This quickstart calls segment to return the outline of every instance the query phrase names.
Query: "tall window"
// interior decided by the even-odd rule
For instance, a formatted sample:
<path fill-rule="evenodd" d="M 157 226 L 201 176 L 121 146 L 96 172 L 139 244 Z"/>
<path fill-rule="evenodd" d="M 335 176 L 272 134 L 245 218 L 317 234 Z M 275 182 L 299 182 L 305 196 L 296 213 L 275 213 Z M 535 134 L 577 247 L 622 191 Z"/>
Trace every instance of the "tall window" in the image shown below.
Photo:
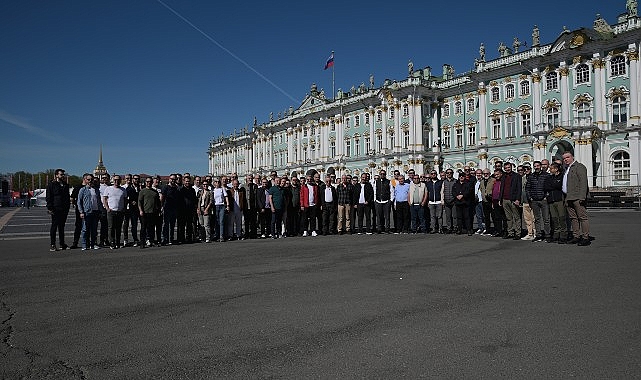
<path fill-rule="evenodd" d="M 294 162 L 297 162 L 298 160 L 298 150 L 296 145 L 295 144 L 293 148 L 294 158 Z"/>
<path fill-rule="evenodd" d="M 590 104 L 586 102 L 583 102 L 577 105 L 577 119 L 581 125 L 586 125 L 590 123 L 591 123 L 591 119 Z"/>
<path fill-rule="evenodd" d="M 555 70 L 551 72 L 549 72 L 546 76 L 546 90 L 554 90 L 558 88 L 558 75 Z"/>
<path fill-rule="evenodd" d="M 507 84 L 505 87 L 505 95 L 506 99 L 513 99 L 515 96 L 515 86 L 512 84 Z"/>
<path fill-rule="evenodd" d="M 349 157 L 350 155 L 351 157 L 351 140 L 347 139 L 349 140 L 345 140 L 345 156 Z"/>
<path fill-rule="evenodd" d="M 360 140 L 359 138 L 355 138 L 354 142 L 354 146 L 355 156 L 359 157 L 361 153 L 360 144 Z"/>
<path fill-rule="evenodd" d="M 346 118 L 345 119 L 345 128 L 350 128 L 350 118 L 348 117 Z"/>
<path fill-rule="evenodd" d="M 626 98 L 621 96 L 613 98 L 612 107 L 613 111 L 612 112 L 613 116 L 612 123 L 620 123 L 627 122 L 627 107 Z"/>
<path fill-rule="evenodd" d="M 501 138 L 501 122 L 499 117 L 496 117 L 492 119 L 492 133 L 493 133 L 492 137 L 497 140 Z"/>
<path fill-rule="evenodd" d="M 456 147 L 458 148 L 462 148 L 463 146 L 463 128 L 457 128 L 456 131 Z"/>
<path fill-rule="evenodd" d="M 576 67 L 576 82 L 577 84 L 588 83 L 590 79 L 590 70 L 588 65 L 586 64 L 581 64 Z"/>
<path fill-rule="evenodd" d="M 472 145 L 470 146 L 476 145 L 476 128 L 474 125 L 470 125 L 468 128 L 468 145 Z"/>
<path fill-rule="evenodd" d="M 382 120 L 382 111 L 380 110 L 378 110 L 376 114 L 376 120 L 377 122 L 381 122 Z"/>
<path fill-rule="evenodd" d="M 370 117 L 369 113 L 365 113 L 365 124 L 368 125 L 370 124 Z"/>
<path fill-rule="evenodd" d="M 308 161 L 309 160 L 309 156 L 307 147 L 303 147 L 303 151 L 304 161 Z"/>
<path fill-rule="evenodd" d="M 446 118 L 450 116 L 450 109 L 449 104 L 444 104 L 442 108 L 442 113 L 444 118 Z"/>
<path fill-rule="evenodd" d="M 524 136 L 531 135 L 531 115 L 528 111 L 527 113 L 523 113 L 521 114 L 522 128 L 522 134 L 520 135 Z"/>
<path fill-rule="evenodd" d="M 354 124 L 355 126 L 359 126 L 360 124 L 360 116 L 358 115 L 357 114 L 354 118 Z"/>
<path fill-rule="evenodd" d="M 368 155 L 371 149 L 371 140 L 369 136 L 366 136 L 364 139 L 365 149 L 365 153 Z"/>
<path fill-rule="evenodd" d="M 461 101 L 457 101 L 456 103 L 455 101 L 455 111 L 454 111 L 457 115 L 462 113 L 462 103 Z"/>
<path fill-rule="evenodd" d="M 444 132 L 443 130 L 443 140 L 444 148 L 446 149 L 450 149 L 451 145 L 451 137 L 450 132 L 449 130 L 445 130 Z"/>
<path fill-rule="evenodd" d="M 330 157 L 335 157 L 336 155 L 336 145 L 335 141 L 331 141 L 330 144 Z"/>
<path fill-rule="evenodd" d="M 330 129 L 331 131 L 335 131 L 335 123 L 334 121 L 330 121 Z"/>
<path fill-rule="evenodd" d="M 403 133 L 403 148 L 407 149 L 409 147 L 410 141 L 410 134 L 409 130 L 404 130 Z"/>
<path fill-rule="evenodd" d="M 471 98 L 467 100 L 467 111 L 470 112 L 474 112 L 475 110 L 475 99 Z"/>
<path fill-rule="evenodd" d="M 514 115 L 508 115 L 506 119 L 507 129 L 507 137 L 515 137 L 516 135 L 516 116 Z"/>
<path fill-rule="evenodd" d="M 408 116 L 409 114 L 409 106 L 406 104 L 404 104 L 403 107 L 403 116 Z"/>
<path fill-rule="evenodd" d="M 629 153 L 622 151 L 617 153 L 613 156 L 614 176 L 615 180 L 630 180 L 630 157 Z"/>
<path fill-rule="evenodd" d="M 500 99 L 500 91 L 498 87 L 495 87 L 491 89 L 491 102 L 498 102 Z"/>
<path fill-rule="evenodd" d="M 312 160 L 316 159 L 316 147 L 315 145 L 311 145 L 310 148 L 311 158 Z"/>
<path fill-rule="evenodd" d="M 549 107 L 547 111 L 547 124 L 552 127 L 558 126 L 560 124 L 559 121 L 559 108 L 557 107 Z"/>
<path fill-rule="evenodd" d="M 529 96 L 530 92 L 530 85 L 529 81 L 525 80 L 520 82 L 520 96 Z"/>
<path fill-rule="evenodd" d="M 395 106 L 390 106 L 389 109 L 389 119 L 393 119 L 395 116 Z"/>
<path fill-rule="evenodd" d="M 378 134 L 377 137 L 377 149 L 379 152 L 382 151 L 383 147 L 383 139 L 382 134 Z"/>
<path fill-rule="evenodd" d="M 611 74 L 612 76 L 616 76 L 625 75 L 626 73 L 626 68 L 625 57 L 620 55 L 613 57 L 610 62 Z"/>
<path fill-rule="evenodd" d="M 395 146 L 395 138 L 394 134 L 390 133 L 389 136 L 389 147 L 393 149 Z"/>

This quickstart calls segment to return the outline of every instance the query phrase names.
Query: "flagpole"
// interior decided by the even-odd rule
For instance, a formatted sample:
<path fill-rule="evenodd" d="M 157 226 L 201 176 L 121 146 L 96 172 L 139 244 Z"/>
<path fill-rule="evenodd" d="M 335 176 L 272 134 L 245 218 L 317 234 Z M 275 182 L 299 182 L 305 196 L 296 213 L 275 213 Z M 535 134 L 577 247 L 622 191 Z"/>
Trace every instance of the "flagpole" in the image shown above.
<path fill-rule="evenodd" d="M 335 64 L 333 64 L 332 67 L 332 99 L 335 100 L 335 94 L 336 96 L 335 87 Z M 334 58 L 334 51 L 332 51 L 332 58 Z"/>

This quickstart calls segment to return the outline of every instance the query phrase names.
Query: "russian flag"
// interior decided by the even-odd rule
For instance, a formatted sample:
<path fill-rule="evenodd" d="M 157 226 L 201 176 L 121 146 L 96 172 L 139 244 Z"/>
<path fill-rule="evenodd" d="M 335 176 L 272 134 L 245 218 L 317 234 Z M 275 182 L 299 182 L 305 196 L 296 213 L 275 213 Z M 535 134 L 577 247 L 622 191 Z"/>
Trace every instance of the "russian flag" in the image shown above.
<path fill-rule="evenodd" d="M 333 66 L 334 64 L 334 52 L 332 52 L 327 61 L 325 65 L 324 70 L 325 70 Z"/>

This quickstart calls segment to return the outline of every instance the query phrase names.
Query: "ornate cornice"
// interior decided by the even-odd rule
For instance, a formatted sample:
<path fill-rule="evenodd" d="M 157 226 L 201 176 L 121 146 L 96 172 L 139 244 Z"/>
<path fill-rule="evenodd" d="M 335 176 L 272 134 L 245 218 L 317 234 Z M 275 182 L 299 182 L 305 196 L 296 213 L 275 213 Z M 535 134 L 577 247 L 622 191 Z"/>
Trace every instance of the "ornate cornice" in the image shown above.
<path fill-rule="evenodd" d="M 561 67 L 559 70 L 560 75 L 563 76 L 568 76 L 569 74 L 569 69 L 566 67 Z"/>
<path fill-rule="evenodd" d="M 605 67 L 605 63 L 603 59 L 597 58 L 592 61 L 592 64 L 595 69 L 602 69 Z"/>

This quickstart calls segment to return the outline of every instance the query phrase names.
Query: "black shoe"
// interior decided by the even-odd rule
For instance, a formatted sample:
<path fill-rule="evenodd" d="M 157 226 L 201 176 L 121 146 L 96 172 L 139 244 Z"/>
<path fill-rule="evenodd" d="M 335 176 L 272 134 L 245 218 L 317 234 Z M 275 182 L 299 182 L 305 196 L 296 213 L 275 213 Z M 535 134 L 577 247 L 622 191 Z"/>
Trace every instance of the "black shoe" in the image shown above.
<path fill-rule="evenodd" d="M 587 246 L 591 244 L 591 241 L 589 239 L 585 239 L 581 238 L 577 244 L 577 246 Z"/>
<path fill-rule="evenodd" d="M 544 240 L 544 237 L 540 235 L 538 235 L 531 241 L 534 242 L 540 242 Z"/>
<path fill-rule="evenodd" d="M 502 239 L 512 239 L 513 237 L 512 235 L 506 234 L 502 236 Z"/>
<path fill-rule="evenodd" d="M 72 244 L 69 248 L 70 249 L 77 249 L 80 247 L 76 244 L 78 243 L 76 243 Z"/>
<path fill-rule="evenodd" d="M 58 247 L 57 249 L 56 245 L 51 245 L 50 248 L 49 252 L 50 250 L 50 252 L 54 252 L 58 251 Z"/>
<path fill-rule="evenodd" d="M 521 239 L 519 235 L 514 235 L 513 238 L 513 240 L 521 240 Z"/>
<path fill-rule="evenodd" d="M 65 250 L 70 249 L 68 248 L 70 247 L 65 244 L 61 244 L 60 250 L 61 248 L 61 250 Z"/>
<path fill-rule="evenodd" d="M 567 241 L 567 244 L 576 244 L 580 242 L 582 240 L 579 238 L 575 238 L 577 237 L 570 239 L 572 240 Z"/>
<path fill-rule="evenodd" d="M 561 239 L 561 238 L 557 241 L 559 245 L 560 244 L 565 244 L 568 242 L 564 239 Z"/>
<path fill-rule="evenodd" d="M 547 237 L 545 240 L 546 243 L 554 243 L 555 241 L 555 239 L 551 237 Z"/>

